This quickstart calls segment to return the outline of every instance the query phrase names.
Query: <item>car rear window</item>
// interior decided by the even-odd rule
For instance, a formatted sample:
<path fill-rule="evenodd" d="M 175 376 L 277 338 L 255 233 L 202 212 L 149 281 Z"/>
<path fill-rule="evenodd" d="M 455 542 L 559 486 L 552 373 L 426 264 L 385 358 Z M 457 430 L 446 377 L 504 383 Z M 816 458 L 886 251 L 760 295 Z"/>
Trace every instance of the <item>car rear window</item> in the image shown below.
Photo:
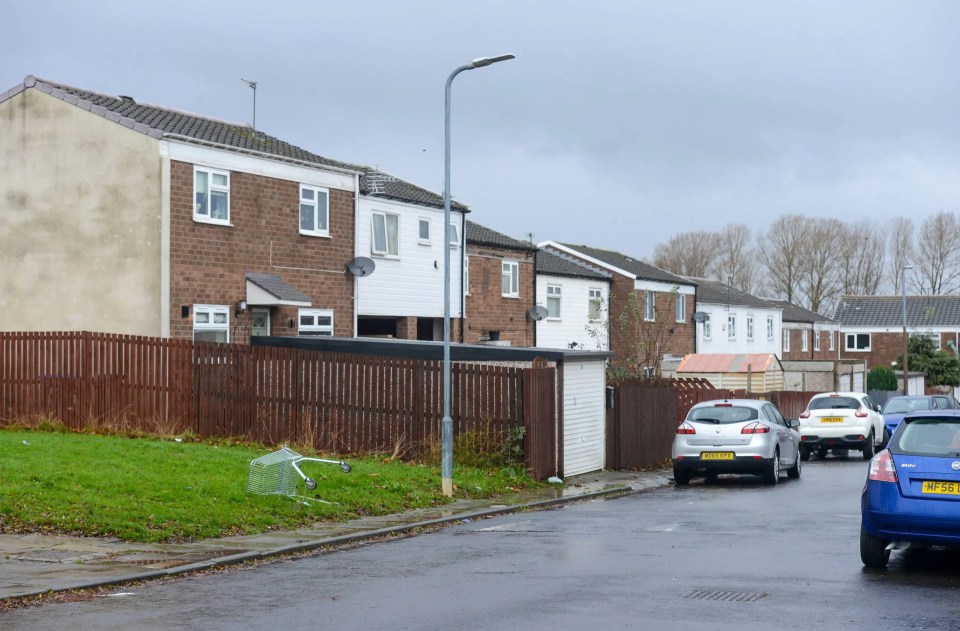
<path fill-rule="evenodd" d="M 843 409 L 858 409 L 861 405 L 857 399 L 852 397 L 832 396 L 828 397 L 820 397 L 812 399 L 808 406 L 808 410 Z"/>
<path fill-rule="evenodd" d="M 882 412 L 886 414 L 903 413 L 920 410 L 926 410 L 931 409 L 930 400 L 927 398 L 916 398 L 914 399 L 890 399 L 884 406 Z"/>
<path fill-rule="evenodd" d="M 749 407 L 737 406 L 710 406 L 693 409 L 688 415 L 687 420 L 725 424 L 726 423 L 736 423 L 758 419 L 758 410 Z"/>
<path fill-rule="evenodd" d="M 901 430 L 897 439 L 897 446 L 899 450 L 915 454 L 941 456 L 957 453 L 960 449 L 960 419 L 955 420 L 933 419 L 917 419 L 907 423 Z"/>

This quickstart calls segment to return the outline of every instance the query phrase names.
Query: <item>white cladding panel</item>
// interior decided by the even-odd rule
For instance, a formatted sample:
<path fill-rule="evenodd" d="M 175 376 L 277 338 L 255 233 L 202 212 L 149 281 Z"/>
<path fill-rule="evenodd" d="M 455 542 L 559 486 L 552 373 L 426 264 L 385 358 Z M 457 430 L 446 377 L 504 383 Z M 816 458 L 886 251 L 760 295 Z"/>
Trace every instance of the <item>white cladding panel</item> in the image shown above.
<path fill-rule="evenodd" d="M 602 321 L 589 321 L 590 289 L 600 290 L 603 307 L 601 314 L 606 315 L 609 293 L 609 285 L 606 281 L 537 274 L 537 304 L 547 306 L 547 285 L 559 286 L 561 290 L 561 306 L 559 319 L 549 318 L 536 323 L 537 347 L 546 348 L 580 348 L 590 350 L 605 350 L 609 349 L 607 331 Z M 590 334 L 591 329 L 597 334 L 596 338 Z"/>
<path fill-rule="evenodd" d="M 703 354 L 775 354 L 781 358 L 782 326 L 782 311 L 778 309 L 764 309 L 731 305 L 727 308 L 722 305 L 699 303 L 696 310 L 710 314 L 710 337 L 705 337 L 704 332 L 705 328 L 703 324 L 697 324 L 697 339 L 696 344 L 697 352 Z M 730 339 L 728 331 L 728 317 L 731 315 L 735 316 L 735 337 Z M 753 317 L 753 338 L 747 338 L 747 319 Z M 767 336 L 767 318 L 773 318 L 773 336 Z"/>
<path fill-rule="evenodd" d="M 601 360 L 565 362 L 563 372 L 563 402 L 564 408 L 563 429 L 564 437 L 563 472 L 566 477 L 603 469 L 605 462 L 605 362 Z"/>
<path fill-rule="evenodd" d="M 442 209 L 394 202 L 364 196 L 360 198 L 357 232 L 357 256 L 371 257 L 377 265 L 373 275 L 358 279 L 358 315 L 442 318 L 444 309 L 444 226 Z M 399 215 L 399 256 L 395 258 L 373 255 L 371 251 L 373 215 L 375 211 Z M 451 222 L 459 226 L 461 246 L 451 248 L 450 308 L 452 317 L 461 318 L 461 272 L 463 231 L 463 214 L 458 212 L 451 212 Z M 419 232 L 420 219 L 430 220 L 430 238 L 427 244 L 420 243 Z"/>

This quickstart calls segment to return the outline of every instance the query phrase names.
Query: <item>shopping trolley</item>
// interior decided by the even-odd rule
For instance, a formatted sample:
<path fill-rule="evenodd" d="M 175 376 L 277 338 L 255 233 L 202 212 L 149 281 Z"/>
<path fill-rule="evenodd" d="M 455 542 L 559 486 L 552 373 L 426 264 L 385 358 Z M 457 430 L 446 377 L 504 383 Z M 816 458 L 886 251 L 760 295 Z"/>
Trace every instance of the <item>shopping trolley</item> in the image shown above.
<path fill-rule="evenodd" d="M 301 479 L 306 490 L 314 490 L 317 486 L 316 481 L 304 474 L 300 467 L 302 462 L 318 462 L 338 465 L 342 472 L 349 473 L 353 467 L 347 463 L 342 461 L 305 457 L 283 445 L 281 449 L 251 461 L 248 474 L 247 493 L 266 495 L 270 494 L 283 495 L 296 499 L 302 503 L 307 503 L 302 500 L 323 501 L 316 498 L 311 498 L 299 492 Z"/>

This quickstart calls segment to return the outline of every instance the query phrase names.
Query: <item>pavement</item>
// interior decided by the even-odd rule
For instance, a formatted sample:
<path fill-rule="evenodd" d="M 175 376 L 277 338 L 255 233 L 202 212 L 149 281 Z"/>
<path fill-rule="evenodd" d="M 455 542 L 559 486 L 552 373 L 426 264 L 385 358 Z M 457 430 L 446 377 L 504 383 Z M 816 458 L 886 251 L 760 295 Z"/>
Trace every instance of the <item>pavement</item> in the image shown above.
<path fill-rule="evenodd" d="M 139 544 L 108 538 L 94 538 L 36 534 L 0 534 L 0 601 L 64 591 L 116 586 L 126 583 L 167 577 L 368 540 L 411 533 L 423 528 L 437 527 L 495 515 L 635 492 L 667 485 L 673 477 L 667 472 L 602 471 L 569 478 L 565 483 L 482 500 L 458 500 L 445 506 L 377 517 L 367 517 L 343 523 L 317 523 L 312 528 L 289 531 L 273 531 L 254 535 L 236 536 L 177 544 Z"/>

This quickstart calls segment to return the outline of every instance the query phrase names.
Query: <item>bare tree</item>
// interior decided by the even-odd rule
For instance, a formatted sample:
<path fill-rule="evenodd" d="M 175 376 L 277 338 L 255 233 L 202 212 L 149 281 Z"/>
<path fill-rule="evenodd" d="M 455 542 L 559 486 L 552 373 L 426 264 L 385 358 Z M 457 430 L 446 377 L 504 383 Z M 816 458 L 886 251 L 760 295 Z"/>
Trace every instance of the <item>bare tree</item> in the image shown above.
<path fill-rule="evenodd" d="M 842 243 L 838 248 L 840 282 L 842 294 L 850 295 L 875 295 L 878 291 L 882 278 L 886 252 L 885 237 L 879 228 L 867 219 L 856 223 L 843 226 Z"/>
<path fill-rule="evenodd" d="M 713 277 L 723 282 L 728 283 L 735 288 L 748 293 L 753 293 L 758 289 L 756 263 L 756 255 L 750 244 L 751 234 L 749 227 L 743 224 L 728 224 L 716 236 L 716 248 L 717 256 L 713 268 Z"/>
<path fill-rule="evenodd" d="M 768 291 L 795 304 L 800 295 L 800 283 L 808 237 L 812 222 L 809 218 L 799 215 L 787 215 L 777 219 L 762 237 L 759 244 L 759 258 L 767 274 Z"/>
<path fill-rule="evenodd" d="M 912 219 L 905 217 L 899 217 L 890 221 L 888 225 L 890 260 L 888 266 L 891 281 L 896 294 L 901 293 L 900 283 L 904 268 L 912 263 L 913 253 L 914 225 Z"/>
<path fill-rule="evenodd" d="M 806 299 L 807 304 L 812 311 L 818 312 L 838 294 L 841 288 L 839 269 L 839 252 L 845 245 L 843 241 L 845 226 L 840 220 L 815 218 L 809 220 L 805 236 L 800 276 L 800 289 Z"/>
<path fill-rule="evenodd" d="M 716 256 L 716 234 L 708 231 L 693 231 L 676 234 L 665 244 L 658 244 L 654 250 L 654 264 L 659 267 L 675 274 L 694 277 L 705 277 Z"/>
<path fill-rule="evenodd" d="M 941 212 L 936 215 L 929 217 L 923 221 L 918 237 L 918 246 L 915 251 L 914 264 L 917 284 L 922 292 L 937 295 L 955 292 L 960 284 L 960 250 L 960 221 L 955 213 Z"/>

